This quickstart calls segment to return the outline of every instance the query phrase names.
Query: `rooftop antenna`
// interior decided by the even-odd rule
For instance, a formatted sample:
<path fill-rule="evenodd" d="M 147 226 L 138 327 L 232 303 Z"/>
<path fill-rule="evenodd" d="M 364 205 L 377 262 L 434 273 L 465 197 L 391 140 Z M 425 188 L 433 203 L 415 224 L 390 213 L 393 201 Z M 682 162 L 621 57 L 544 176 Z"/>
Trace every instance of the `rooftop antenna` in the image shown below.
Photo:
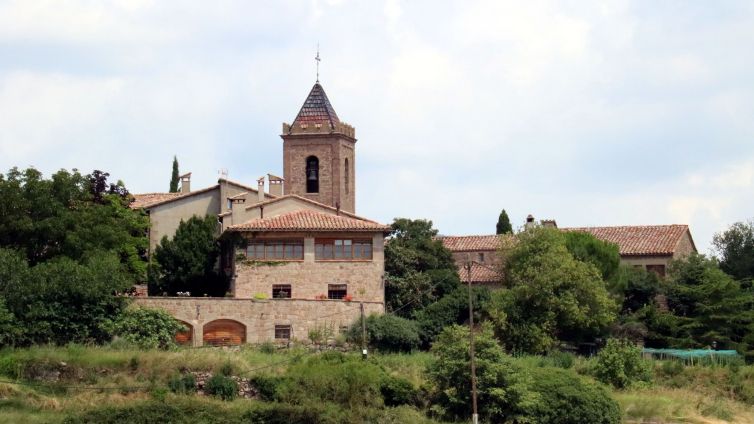
<path fill-rule="evenodd" d="M 319 65 L 321 60 L 319 52 L 319 42 L 317 45 L 317 54 L 315 58 L 316 64 L 316 82 L 319 83 Z"/>

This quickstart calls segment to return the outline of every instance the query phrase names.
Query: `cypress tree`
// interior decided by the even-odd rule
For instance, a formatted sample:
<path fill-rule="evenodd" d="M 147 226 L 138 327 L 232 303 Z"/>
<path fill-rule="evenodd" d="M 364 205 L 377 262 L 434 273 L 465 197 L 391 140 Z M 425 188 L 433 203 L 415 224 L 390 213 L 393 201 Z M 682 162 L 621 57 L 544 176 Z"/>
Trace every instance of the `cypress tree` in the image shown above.
<path fill-rule="evenodd" d="M 179 168 L 177 158 L 175 155 L 174 157 L 172 168 L 172 173 L 169 192 L 173 193 L 178 192 L 179 174 Z"/>
<path fill-rule="evenodd" d="M 508 216 L 505 210 L 503 209 L 500 214 L 496 227 L 496 234 L 507 234 L 512 233 L 512 227 Z"/>

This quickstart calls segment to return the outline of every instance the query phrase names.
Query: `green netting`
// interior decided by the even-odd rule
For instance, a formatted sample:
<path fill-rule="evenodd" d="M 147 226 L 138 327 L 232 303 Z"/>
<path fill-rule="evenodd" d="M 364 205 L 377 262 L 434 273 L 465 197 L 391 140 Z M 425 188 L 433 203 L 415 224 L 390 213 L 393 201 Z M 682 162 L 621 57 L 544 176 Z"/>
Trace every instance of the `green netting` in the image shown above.
<path fill-rule="evenodd" d="M 643 354 L 650 355 L 654 358 L 661 359 L 678 359 L 692 361 L 708 359 L 713 361 L 720 360 L 724 361 L 727 360 L 739 358 L 740 356 L 737 351 L 733 350 L 690 349 L 665 349 L 645 348 L 642 350 Z"/>

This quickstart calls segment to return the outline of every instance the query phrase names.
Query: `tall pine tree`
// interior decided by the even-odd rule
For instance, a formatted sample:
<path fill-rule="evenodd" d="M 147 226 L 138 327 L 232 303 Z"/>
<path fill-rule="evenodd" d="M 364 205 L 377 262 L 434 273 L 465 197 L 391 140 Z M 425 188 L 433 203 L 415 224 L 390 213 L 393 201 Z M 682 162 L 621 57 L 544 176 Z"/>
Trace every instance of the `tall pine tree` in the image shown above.
<path fill-rule="evenodd" d="M 179 174 L 179 168 L 177 158 L 175 155 L 174 157 L 172 168 L 172 173 L 169 192 L 172 193 L 178 192 Z"/>
<path fill-rule="evenodd" d="M 496 227 L 496 234 L 508 234 L 512 233 L 512 227 L 508 216 L 505 210 L 503 209 L 500 214 Z"/>

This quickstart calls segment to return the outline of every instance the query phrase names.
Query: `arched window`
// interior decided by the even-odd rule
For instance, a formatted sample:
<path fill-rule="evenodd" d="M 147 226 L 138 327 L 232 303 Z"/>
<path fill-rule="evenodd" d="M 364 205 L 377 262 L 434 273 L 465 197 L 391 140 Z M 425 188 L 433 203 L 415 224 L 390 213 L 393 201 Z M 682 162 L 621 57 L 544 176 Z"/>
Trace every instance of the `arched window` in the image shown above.
<path fill-rule="evenodd" d="M 345 192 L 347 194 L 349 194 L 349 190 L 350 190 L 349 186 L 350 180 L 350 175 L 349 162 L 348 158 L 346 158 L 344 164 L 344 172 Z"/>
<path fill-rule="evenodd" d="M 306 189 L 307 193 L 318 193 L 319 189 L 319 162 L 317 156 L 309 156 L 306 160 Z"/>

